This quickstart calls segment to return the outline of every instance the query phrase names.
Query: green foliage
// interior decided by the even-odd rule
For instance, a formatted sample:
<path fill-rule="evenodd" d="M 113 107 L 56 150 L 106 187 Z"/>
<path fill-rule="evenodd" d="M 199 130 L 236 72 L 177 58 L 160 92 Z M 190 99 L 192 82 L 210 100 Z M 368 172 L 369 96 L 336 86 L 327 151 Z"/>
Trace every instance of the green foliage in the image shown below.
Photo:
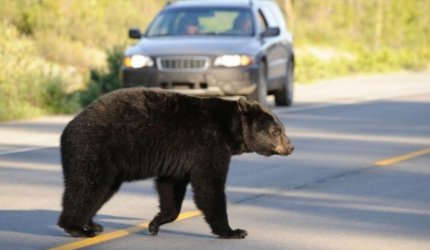
<path fill-rule="evenodd" d="M 31 37 L 35 43 L 38 50 L 42 56 L 52 62 L 64 65 L 71 65 L 81 70 L 104 65 L 103 52 L 117 44 L 123 44 L 127 42 L 127 28 L 132 27 L 145 27 L 160 8 L 164 1 L 146 0 L 123 0 L 119 1 L 103 0 L 80 1 L 70 0 L 0 0 L 0 19 L 14 25 L 20 33 Z"/>
<path fill-rule="evenodd" d="M 335 0 L 307 0 L 305 1 L 294 1 L 295 23 L 294 31 L 296 46 L 298 51 L 296 73 L 298 82 L 306 82 L 329 77 L 335 77 L 341 75 L 372 72 L 386 72 L 404 69 L 411 70 L 420 70 L 425 69 L 429 66 L 430 58 L 429 54 L 430 48 L 430 17 L 429 13 L 430 7 L 430 0 L 368 0 L 364 1 L 354 0 L 343 1 Z M 320 57 L 314 53 L 299 53 L 310 46 L 317 47 L 323 50 L 328 47 L 337 50 L 329 59 Z M 350 54 L 348 58 L 343 57 L 344 52 Z"/>
<path fill-rule="evenodd" d="M 377 50 L 369 50 L 361 48 L 352 48 L 348 50 L 350 57 L 343 57 L 339 55 L 343 51 L 337 50 L 333 58 L 325 59 L 318 57 L 311 53 L 300 53 L 296 58 L 296 64 L 295 73 L 296 81 L 302 83 L 310 82 L 322 79 L 331 78 L 347 75 L 365 73 L 382 73 L 395 71 L 404 69 L 409 70 L 426 70 L 430 61 L 430 50 L 425 48 L 417 50 L 405 49 L 390 49 L 386 48 Z"/>
<path fill-rule="evenodd" d="M 123 46 L 117 46 L 107 52 L 108 56 L 107 57 L 108 66 L 107 69 L 92 69 L 90 72 L 90 79 L 89 83 L 88 88 L 80 93 L 80 102 L 84 107 L 99 97 L 104 94 L 114 90 L 120 88 L 120 68 L 122 64 L 122 59 L 124 48 Z"/>
<path fill-rule="evenodd" d="M 127 28 L 135 26 L 144 28 L 160 8 L 164 1 L 147 0 L 123 0 L 119 1 L 101 0 L 82 1 L 66 0 L 0 0 L 0 68 L 0 120 L 17 119 L 48 114 L 71 112 L 79 110 L 81 102 L 88 103 L 99 95 L 117 87 L 118 77 L 113 74 L 118 74 L 118 68 L 102 70 L 108 64 L 118 66 L 118 62 L 106 61 L 105 51 L 117 44 L 125 44 L 127 40 Z M 72 92 L 80 89 L 86 85 L 90 90 L 72 94 Z M 88 93 L 93 93 L 93 97 Z"/>
<path fill-rule="evenodd" d="M 393 48 L 428 45 L 430 37 L 430 30 L 428 26 L 430 22 L 430 16 L 428 12 L 430 8 L 430 1 L 426 0 L 368 0 L 364 1 L 354 0 L 343 1 L 335 0 L 308 0 L 304 1 L 294 1 L 294 8 L 296 13 L 296 17 L 294 31 L 297 43 L 325 44 L 329 46 L 348 45 L 356 45 L 365 46 L 369 48 L 377 49 L 385 47 Z"/>
<path fill-rule="evenodd" d="M 78 109 L 77 101 L 69 98 L 65 91 L 67 82 L 69 76 L 63 72 L 57 65 L 47 62 L 38 56 L 34 43 L 29 39 L 21 35 L 14 27 L 3 22 L 0 22 L 0 33 L 3 34 L 0 38 L 0 79 L 0 120 L 13 119 L 56 113 L 72 112 Z"/>

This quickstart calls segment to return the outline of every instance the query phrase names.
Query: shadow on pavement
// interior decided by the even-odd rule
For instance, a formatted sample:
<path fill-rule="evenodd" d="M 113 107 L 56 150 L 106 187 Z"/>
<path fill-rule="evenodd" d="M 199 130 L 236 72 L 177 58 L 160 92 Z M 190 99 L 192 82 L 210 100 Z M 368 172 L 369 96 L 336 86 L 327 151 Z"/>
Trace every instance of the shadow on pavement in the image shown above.
<path fill-rule="evenodd" d="M 0 231 L 8 232 L 13 232 L 36 235 L 53 236 L 63 237 L 69 235 L 56 225 L 60 212 L 51 210 L 42 210 L 36 209 L 34 210 L 0 210 Z M 103 220 L 110 220 L 114 219 L 119 220 L 138 220 L 135 218 L 124 217 L 105 215 L 102 214 L 97 216 L 96 220 L 101 221 L 106 228 L 124 228 L 130 225 L 108 221 Z"/>
<path fill-rule="evenodd" d="M 159 231 L 159 235 L 174 235 L 179 237 L 184 236 L 185 236 L 193 238 L 206 239 L 218 239 L 218 237 L 214 235 L 210 234 L 206 233 L 208 232 L 202 232 L 204 233 L 200 234 L 189 232 L 180 231 L 167 229 L 161 227 Z M 145 230 L 142 234 L 150 236 L 150 235 L 149 231 Z M 185 230 L 188 228 L 184 227 L 181 229 Z M 168 225 L 164 226 L 165 227 L 169 226 Z"/>

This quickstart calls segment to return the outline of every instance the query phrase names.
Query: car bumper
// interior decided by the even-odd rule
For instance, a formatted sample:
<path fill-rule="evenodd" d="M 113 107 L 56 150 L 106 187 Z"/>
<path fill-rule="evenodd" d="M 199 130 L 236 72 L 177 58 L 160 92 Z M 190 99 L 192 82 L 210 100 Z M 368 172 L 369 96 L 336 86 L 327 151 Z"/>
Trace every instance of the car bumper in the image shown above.
<path fill-rule="evenodd" d="M 125 87 L 143 86 L 148 87 L 155 87 L 172 90 L 188 94 L 196 95 L 209 96 L 238 95 L 249 95 L 256 89 L 256 85 L 258 78 L 258 68 L 255 64 L 247 67 L 233 68 L 210 68 L 200 71 L 159 71 L 156 67 L 135 69 L 131 68 L 122 68 L 121 76 L 123 85 Z"/>

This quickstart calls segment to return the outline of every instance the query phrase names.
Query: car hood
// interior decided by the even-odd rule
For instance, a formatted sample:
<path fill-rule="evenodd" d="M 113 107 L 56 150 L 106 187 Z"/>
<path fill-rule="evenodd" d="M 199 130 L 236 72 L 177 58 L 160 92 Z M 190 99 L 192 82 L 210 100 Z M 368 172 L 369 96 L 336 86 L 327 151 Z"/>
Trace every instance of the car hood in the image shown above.
<path fill-rule="evenodd" d="M 254 55 L 258 53 L 258 45 L 259 41 L 252 37 L 209 37 L 169 37 L 147 38 L 143 38 L 136 44 L 128 48 L 125 53 L 126 56 L 140 54 L 152 56 L 179 55 L 210 55 L 237 54 L 243 54 Z"/>

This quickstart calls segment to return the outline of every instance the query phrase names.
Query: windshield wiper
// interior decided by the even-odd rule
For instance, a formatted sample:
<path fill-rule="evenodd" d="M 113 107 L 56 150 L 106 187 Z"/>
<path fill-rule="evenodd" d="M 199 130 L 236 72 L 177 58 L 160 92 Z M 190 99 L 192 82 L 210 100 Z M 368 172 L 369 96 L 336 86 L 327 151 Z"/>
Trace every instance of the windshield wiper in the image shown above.
<path fill-rule="evenodd" d="M 197 35 L 218 35 L 221 33 L 215 32 L 209 32 L 207 33 L 201 33 Z"/>

